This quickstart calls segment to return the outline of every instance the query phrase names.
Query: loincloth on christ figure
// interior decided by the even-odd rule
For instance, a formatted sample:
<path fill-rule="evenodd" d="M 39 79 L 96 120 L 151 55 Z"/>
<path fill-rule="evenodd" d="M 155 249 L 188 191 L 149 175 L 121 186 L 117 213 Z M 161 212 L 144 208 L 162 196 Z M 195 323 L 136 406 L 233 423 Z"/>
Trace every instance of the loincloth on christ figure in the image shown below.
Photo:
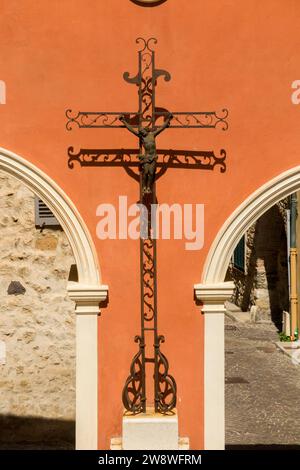
<path fill-rule="evenodd" d="M 156 153 L 154 154 L 142 154 L 138 155 L 138 156 L 140 160 L 140 164 L 143 166 L 145 164 L 152 164 L 154 162 L 156 163 L 158 157 Z"/>

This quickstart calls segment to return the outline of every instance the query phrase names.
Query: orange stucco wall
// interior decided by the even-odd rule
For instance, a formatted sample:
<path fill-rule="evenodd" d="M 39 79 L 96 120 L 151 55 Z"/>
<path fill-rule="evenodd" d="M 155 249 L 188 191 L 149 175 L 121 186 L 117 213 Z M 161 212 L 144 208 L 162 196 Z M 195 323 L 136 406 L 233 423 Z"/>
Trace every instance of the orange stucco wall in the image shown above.
<path fill-rule="evenodd" d="M 101 241 L 96 238 L 96 206 L 103 202 L 116 203 L 119 195 L 128 195 L 130 204 L 137 200 L 138 186 L 121 168 L 67 168 L 67 147 L 136 147 L 137 141 L 124 130 L 83 130 L 65 131 L 65 109 L 119 111 L 137 109 L 136 88 L 125 83 L 122 78 L 123 71 L 137 72 L 136 38 L 154 36 L 158 39 L 156 60 L 158 68 L 164 68 L 172 74 L 172 82 L 160 82 L 157 91 L 157 105 L 176 111 L 229 109 L 229 130 L 168 130 L 158 138 L 158 147 L 215 150 L 226 148 L 228 155 L 226 173 L 169 169 L 156 185 L 160 202 L 205 203 L 205 247 L 200 251 L 185 251 L 183 241 L 158 241 L 159 331 L 167 336 L 163 347 L 178 385 L 180 435 L 190 437 L 192 449 L 200 449 L 203 445 L 203 338 L 204 319 L 193 301 L 193 284 L 200 281 L 203 264 L 210 245 L 222 223 L 243 199 L 270 178 L 300 163 L 299 136 L 300 107 L 291 103 L 291 83 L 300 76 L 300 4 L 298 0 L 169 0 L 155 8 L 143 8 L 127 0 L 41 0 L 1 0 L 0 5 L 0 79 L 7 83 L 7 105 L 0 105 L 0 146 L 15 152 L 32 162 L 52 177 L 69 195 L 86 221 L 97 247 L 103 280 L 110 287 L 110 299 L 99 320 L 99 448 L 108 448 L 110 437 L 120 435 L 122 409 L 120 396 L 132 356 L 137 351 L 132 339 L 139 329 L 139 262 L 138 241 Z"/>

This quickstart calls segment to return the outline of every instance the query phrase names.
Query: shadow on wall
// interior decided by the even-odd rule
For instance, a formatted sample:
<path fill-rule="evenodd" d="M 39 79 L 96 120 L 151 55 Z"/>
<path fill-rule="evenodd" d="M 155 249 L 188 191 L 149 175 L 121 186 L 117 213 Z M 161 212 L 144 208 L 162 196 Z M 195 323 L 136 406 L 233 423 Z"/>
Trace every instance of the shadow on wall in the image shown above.
<path fill-rule="evenodd" d="M 280 332 L 282 329 L 282 314 L 283 310 L 289 310 L 288 269 L 287 241 L 285 223 L 283 212 L 276 204 L 262 216 L 258 220 L 255 225 L 250 240 L 249 256 L 247 262 L 247 272 L 245 275 L 241 273 L 236 273 L 232 269 L 231 276 L 236 284 L 236 288 L 233 298 L 233 302 L 240 306 L 243 311 L 248 311 L 254 304 L 257 308 L 257 319 L 266 320 L 269 316 Z"/>
<path fill-rule="evenodd" d="M 75 421 L 72 421 L 34 417 L 20 417 L 12 415 L 0 415 L 0 450 L 36 450 L 45 450 L 50 449 L 71 450 L 75 449 Z"/>

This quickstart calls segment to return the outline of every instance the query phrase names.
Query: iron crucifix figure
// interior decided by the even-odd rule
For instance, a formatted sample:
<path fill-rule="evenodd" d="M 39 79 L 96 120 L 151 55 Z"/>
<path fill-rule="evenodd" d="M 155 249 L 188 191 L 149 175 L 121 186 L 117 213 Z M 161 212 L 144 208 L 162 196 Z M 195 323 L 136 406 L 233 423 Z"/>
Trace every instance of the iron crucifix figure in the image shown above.
<path fill-rule="evenodd" d="M 144 150 L 144 154 L 139 155 L 140 163 L 142 170 L 142 193 L 147 194 L 152 193 L 153 183 L 154 185 L 155 178 L 157 159 L 157 155 L 155 138 L 165 129 L 170 126 L 171 120 L 174 116 L 170 113 L 165 120 L 163 125 L 152 130 L 148 127 L 141 127 L 137 130 L 127 122 L 125 116 L 121 115 L 119 119 L 125 126 L 129 131 L 139 138 L 142 146 Z"/>

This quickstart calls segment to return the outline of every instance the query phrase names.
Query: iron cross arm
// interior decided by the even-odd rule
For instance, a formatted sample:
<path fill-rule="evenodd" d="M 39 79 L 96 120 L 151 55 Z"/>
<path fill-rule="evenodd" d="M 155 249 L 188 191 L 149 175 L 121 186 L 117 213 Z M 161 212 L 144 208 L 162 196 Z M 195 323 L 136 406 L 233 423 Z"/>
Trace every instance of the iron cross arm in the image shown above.
<path fill-rule="evenodd" d="M 66 112 L 67 122 L 66 127 L 69 131 L 73 129 L 73 125 L 79 128 L 125 128 L 126 126 L 120 122 L 119 117 L 120 115 L 124 115 L 127 122 L 137 129 L 140 127 L 140 123 L 141 117 L 140 113 L 130 112 L 85 112 L 81 111 L 74 113 L 69 108 Z M 192 112 L 172 112 L 173 118 L 168 128 L 203 128 L 201 129 L 218 128 L 225 130 L 229 129 L 227 120 L 228 114 L 228 109 L 224 109 L 219 113 L 215 111 L 200 112 L 202 111 Z M 165 109 L 163 110 L 156 110 L 154 114 L 154 119 L 155 125 L 158 125 L 160 121 L 164 121 L 170 113 Z"/>

